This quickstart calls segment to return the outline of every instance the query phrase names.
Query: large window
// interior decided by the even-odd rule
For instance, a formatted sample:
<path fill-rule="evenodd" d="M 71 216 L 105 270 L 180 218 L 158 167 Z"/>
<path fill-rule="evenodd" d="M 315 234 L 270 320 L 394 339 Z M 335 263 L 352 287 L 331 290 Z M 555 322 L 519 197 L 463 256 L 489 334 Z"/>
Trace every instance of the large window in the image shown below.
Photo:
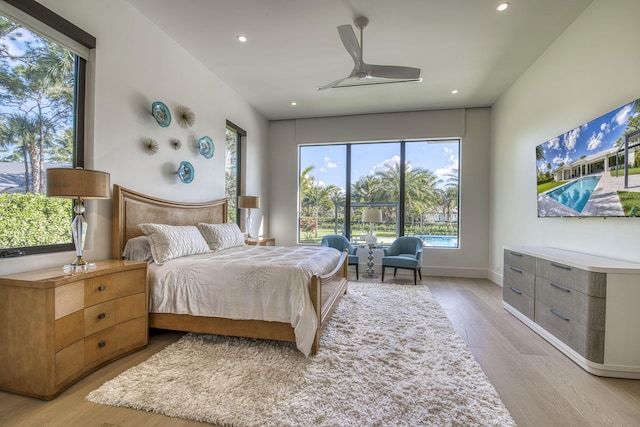
<path fill-rule="evenodd" d="M 239 211 L 237 207 L 237 201 L 242 189 L 242 139 L 246 136 L 246 132 L 232 123 L 227 121 L 226 134 L 225 159 L 225 195 L 228 200 L 228 209 L 227 222 L 237 223 L 241 227 Z"/>
<path fill-rule="evenodd" d="M 455 248 L 459 246 L 458 223 L 459 156 L 460 140 L 446 140 L 399 141 L 299 146 L 299 219 L 298 242 L 303 243 L 318 243 L 326 234 L 343 234 L 354 243 L 363 243 L 366 235 L 370 232 L 371 224 L 362 222 L 363 211 L 368 208 L 381 209 L 383 222 L 373 224 L 379 245 L 388 246 L 400 235 L 419 236 L 427 246 Z"/>
<path fill-rule="evenodd" d="M 46 169 L 50 167 L 83 167 L 85 67 L 87 62 L 67 45 L 82 45 L 88 58 L 88 48 L 95 47 L 95 39 L 32 0 L 7 1 L 16 7 L 3 3 L 0 12 L 0 257 L 25 254 L 69 250 L 73 248 L 70 225 L 73 216 L 71 200 L 47 198 L 44 193 Z M 55 28 L 47 26 L 49 22 L 55 22 Z"/>

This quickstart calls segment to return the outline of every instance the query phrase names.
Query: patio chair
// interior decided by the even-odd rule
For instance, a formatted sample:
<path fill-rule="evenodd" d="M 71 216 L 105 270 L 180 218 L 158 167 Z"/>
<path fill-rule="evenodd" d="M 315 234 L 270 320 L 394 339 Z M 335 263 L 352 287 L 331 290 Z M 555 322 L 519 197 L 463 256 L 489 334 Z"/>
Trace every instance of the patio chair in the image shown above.
<path fill-rule="evenodd" d="M 354 265 L 356 273 L 356 279 L 359 280 L 359 270 L 358 272 L 359 259 L 356 254 L 357 248 L 350 243 L 347 238 L 341 235 L 328 235 L 324 236 L 321 242 L 321 246 L 330 247 L 338 250 L 342 252 L 346 249 L 348 249 L 348 265 Z"/>
<path fill-rule="evenodd" d="M 394 241 L 389 248 L 384 248 L 384 255 L 381 262 L 382 266 L 382 281 L 384 281 L 384 275 L 386 267 L 394 268 L 394 278 L 398 268 L 413 270 L 414 278 L 414 285 L 417 285 L 417 273 L 422 281 L 421 270 L 423 246 L 423 241 L 418 237 L 401 236 Z"/>

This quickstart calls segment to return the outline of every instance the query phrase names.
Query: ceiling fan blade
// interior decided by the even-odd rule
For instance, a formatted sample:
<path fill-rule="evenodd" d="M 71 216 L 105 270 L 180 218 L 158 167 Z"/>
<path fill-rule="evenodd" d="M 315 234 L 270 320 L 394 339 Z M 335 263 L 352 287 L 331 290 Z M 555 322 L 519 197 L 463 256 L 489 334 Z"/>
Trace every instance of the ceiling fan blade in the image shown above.
<path fill-rule="evenodd" d="M 339 34 L 344 46 L 353 59 L 355 64 L 357 65 L 363 62 L 361 52 L 360 46 L 358 42 L 354 31 L 351 25 L 340 25 L 338 29 Z"/>
<path fill-rule="evenodd" d="M 343 81 L 347 79 L 349 77 L 345 77 L 345 78 L 340 79 L 323 86 L 317 88 L 318 91 L 320 91 L 332 88 L 339 84 Z"/>
<path fill-rule="evenodd" d="M 421 70 L 418 68 L 399 66 L 377 65 L 367 65 L 365 67 L 367 71 L 368 77 L 391 79 L 397 79 L 408 80 L 419 79 L 420 77 Z"/>

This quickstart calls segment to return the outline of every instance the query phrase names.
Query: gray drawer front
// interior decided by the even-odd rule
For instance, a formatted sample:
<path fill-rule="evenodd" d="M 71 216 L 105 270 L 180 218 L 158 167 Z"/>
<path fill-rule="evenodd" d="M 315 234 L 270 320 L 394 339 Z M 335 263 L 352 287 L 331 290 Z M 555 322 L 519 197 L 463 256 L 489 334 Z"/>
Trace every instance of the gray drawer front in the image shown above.
<path fill-rule="evenodd" d="M 590 296 L 550 281 L 541 277 L 537 277 L 535 284 L 535 299 L 542 302 L 548 306 L 574 319 L 579 323 L 589 328 L 604 331 L 605 321 L 605 310 L 606 304 L 605 299 Z"/>
<path fill-rule="evenodd" d="M 540 259 L 537 259 L 536 275 L 547 279 L 550 281 L 583 293 L 589 295 L 604 298 L 606 295 L 606 274 L 591 272 L 568 266 L 557 262 Z"/>
<path fill-rule="evenodd" d="M 516 288 L 505 284 L 503 288 L 503 300 L 511 306 L 532 320 L 534 319 L 534 298 L 520 291 Z"/>
<path fill-rule="evenodd" d="M 555 310 L 556 313 L 569 319 L 568 321 L 551 312 L 551 308 L 540 301 L 536 301 L 535 306 L 535 322 L 585 358 L 596 363 L 603 363 L 604 357 L 604 332 L 595 330 L 587 327 L 570 318 L 567 314 Z"/>
<path fill-rule="evenodd" d="M 528 255 L 523 254 L 518 252 L 505 249 L 504 252 L 504 264 L 512 266 L 528 272 L 535 273 L 536 269 L 536 258 Z"/>
<path fill-rule="evenodd" d="M 517 267 L 509 265 L 505 263 L 504 268 L 504 287 L 511 286 L 533 297 L 534 296 L 535 278 L 534 274 Z"/>

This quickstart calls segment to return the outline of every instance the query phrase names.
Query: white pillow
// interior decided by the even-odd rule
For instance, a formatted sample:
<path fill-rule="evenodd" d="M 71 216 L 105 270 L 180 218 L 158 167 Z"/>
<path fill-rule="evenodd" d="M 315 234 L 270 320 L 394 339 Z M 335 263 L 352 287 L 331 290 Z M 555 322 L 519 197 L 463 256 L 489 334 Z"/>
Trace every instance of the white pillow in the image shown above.
<path fill-rule="evenodd" d="M 154 260 L 157 264 L 161 265 L 167 261 L 179 257 L 210 252 L 209 247 L 196 226 L 176 226 L 161 224 L 143 223 L 138 226 L 148 238 Z"/>
<path fill-rule="evenodd" d="M 244 236 L 236 223 L 213 224 L 199 223 L 198 228 L 212 251 L 217 251 L 244 245 L 245 243 Z"/>
<path fill-rule="evenodd" d="M 153 257 L 149 241 L 146 236 L 140 236 L 129 239 L 125 245 L 122 255 L 123 259 L 127 260 L 138 261 L 146 261 L 148 262 L 153 261 Z"/>

